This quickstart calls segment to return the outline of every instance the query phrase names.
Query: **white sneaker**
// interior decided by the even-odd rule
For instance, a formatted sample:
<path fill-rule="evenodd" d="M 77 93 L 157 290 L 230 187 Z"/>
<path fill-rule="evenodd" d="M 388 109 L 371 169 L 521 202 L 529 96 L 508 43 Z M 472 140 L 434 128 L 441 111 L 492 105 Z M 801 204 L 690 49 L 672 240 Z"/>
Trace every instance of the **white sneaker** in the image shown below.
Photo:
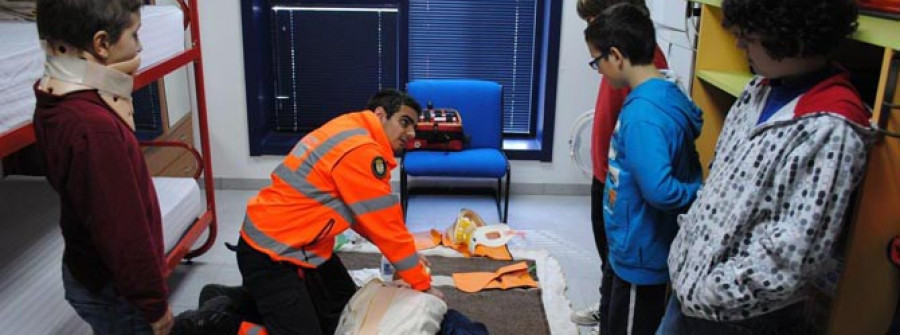
<path fill-rule="evenodd" d="M 584 309 L 573 312 L 570 317 L 572 322 L 581 325 L 587 326 L 599 324 L 600 319 L 599 306 L 599 302 Z"/>

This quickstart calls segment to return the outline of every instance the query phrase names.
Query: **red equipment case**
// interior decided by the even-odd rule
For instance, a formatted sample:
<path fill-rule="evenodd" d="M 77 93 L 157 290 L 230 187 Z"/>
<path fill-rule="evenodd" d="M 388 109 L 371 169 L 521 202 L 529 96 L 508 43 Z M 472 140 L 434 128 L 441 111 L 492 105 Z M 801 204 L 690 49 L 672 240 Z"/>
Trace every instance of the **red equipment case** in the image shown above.
<path fill-rule="evenodd" d="M 462 151 L 465 140 L 462 123 L 462 118 L 460 114 L 457 110 L 448 108 L 441 108 L 439 109 L 424 109 L 419 118 L 416 128 L 416 137 L 407 142 L 407 150 L 418 150 L 422 149 L 446 151 Z"/>

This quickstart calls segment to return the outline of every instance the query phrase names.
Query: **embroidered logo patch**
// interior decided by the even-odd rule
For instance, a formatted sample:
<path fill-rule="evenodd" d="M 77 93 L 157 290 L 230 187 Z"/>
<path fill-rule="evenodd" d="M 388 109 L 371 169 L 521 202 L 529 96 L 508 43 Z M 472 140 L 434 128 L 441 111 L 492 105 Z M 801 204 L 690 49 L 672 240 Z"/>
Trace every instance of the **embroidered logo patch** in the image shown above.
<path fill-rule="evenodd" d="M 376 156 L 373 160 L 371 166 L 373 175 L 380 179 L 385 177 L 387 171 L 386 164 L 384 158 L 380 156 Z"/>

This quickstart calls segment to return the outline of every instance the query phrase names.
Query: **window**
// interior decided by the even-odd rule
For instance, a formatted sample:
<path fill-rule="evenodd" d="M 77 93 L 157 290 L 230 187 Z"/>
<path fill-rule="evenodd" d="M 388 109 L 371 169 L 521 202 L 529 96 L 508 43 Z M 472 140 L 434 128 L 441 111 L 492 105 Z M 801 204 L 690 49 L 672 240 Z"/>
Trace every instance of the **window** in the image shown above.
<path fill-rule="evenodd" d="M 242 2 L 251 155 L 284 154 L 307 132 L 340 114 L 362 108 L 370 95 L 382 88 L 403 88 L 408 80 L 431 78 L 475 78 L 496 81 L 504 86 L 504 133 L 506 138 L 519 142 L 504 146 L 523 150 L 508 150 L 511 158 L 548 160 L 551 155 L 559 26 L 560 2 L 545 0 L 349 0 L 323 1 L 285 0 L 249 0 Z"/>
<path fill-rule="evenodd" d="M 435 78 L 440 79 L 475 78 L 493 81 L 503 85 L 503 126 L 504 134 L 534 135 L 533 88 L 535 67 L 534 46 L 536 27 L 536 0 L 410 0 L 409 17 L 409 66 L 410 80 Z"/>
<path fill-rule="evenodd" d="M 275 96 L 274 127 L 277 132 L 304 133 L 312 130 L 344 112 L 362 109 L 373 92 L 381 89 L 400 87 L 397 59 L 397 12 L 397 8 L 278 6 L 273 8 L 274 17 L 273 32 L 273 70 L 275 74 Z"/>

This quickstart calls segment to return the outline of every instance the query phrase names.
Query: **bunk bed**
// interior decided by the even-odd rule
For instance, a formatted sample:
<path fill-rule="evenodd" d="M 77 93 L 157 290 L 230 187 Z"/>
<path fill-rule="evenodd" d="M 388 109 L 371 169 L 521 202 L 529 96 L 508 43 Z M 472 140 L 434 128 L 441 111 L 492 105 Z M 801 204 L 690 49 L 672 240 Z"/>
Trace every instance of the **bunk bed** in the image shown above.
<path fill-rule="evenodd" d="M 166 275 L 168 276 L 183 259 L 190 260 L 204 253 L 212 247 L 217 233 L 214 190 L 204 87 L 197 0 L 177 0 L 179 6 L 163 5 L 147 5 L 141 9 L 142 27 L 138 32 L 143 44 L 141 68 L 135 77 L 134 90 L 138 90 L 193 62 L 197 107 L 195 111 L 202 154 L 193 148 L 193 144 L 180 141 L 141 141 L 141 147 L 166 147 L 189 151 L 196 163 L 193 178 L 154 177 L 153 181 L 158 195 L 163 219 L 166 256 Z M 33 85 L 43 72 L 44 55 L 40 47 L 35 22 L 0 21 L 0 158 L 10 155 L 35 142 L 34 128 L 31 123 L 35 103 Z M 184 31 L 190 29 L 190 47 L 185 48 Z M 203 199 L 198 182 L 203 176 L 205 199 Z"/>

